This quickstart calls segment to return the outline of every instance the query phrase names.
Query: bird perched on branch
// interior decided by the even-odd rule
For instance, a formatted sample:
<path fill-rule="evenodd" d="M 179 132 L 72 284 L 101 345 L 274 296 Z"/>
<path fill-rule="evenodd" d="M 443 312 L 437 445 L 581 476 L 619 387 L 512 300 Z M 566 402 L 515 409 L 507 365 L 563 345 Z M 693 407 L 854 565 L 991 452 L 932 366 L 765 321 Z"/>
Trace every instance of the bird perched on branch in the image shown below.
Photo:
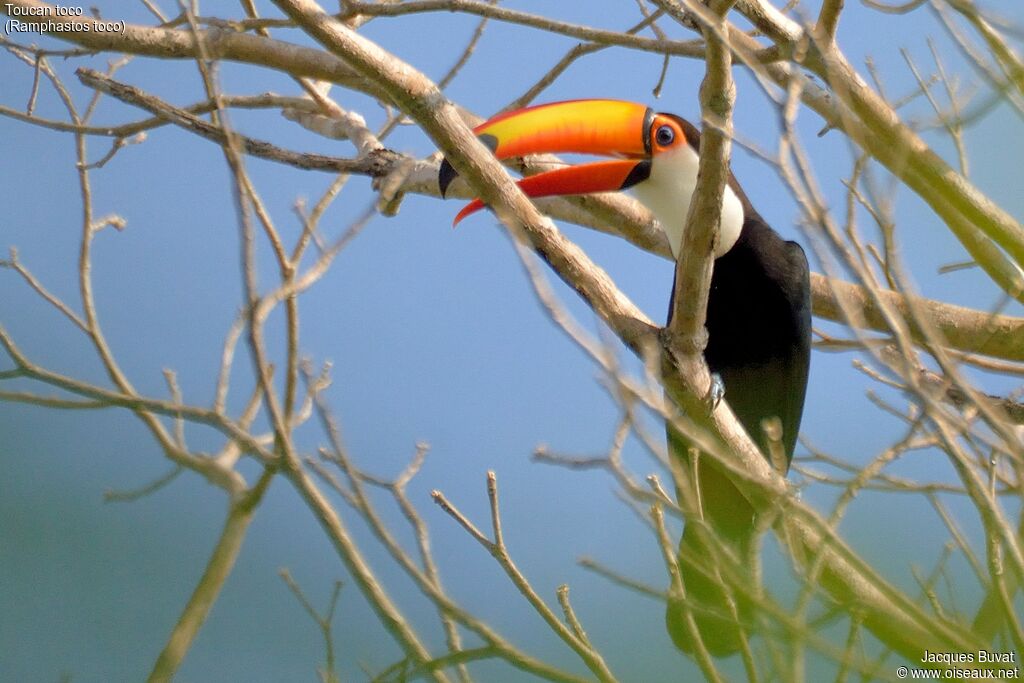
<path fill-rule="evenodd" d="M 755 210 L 731 173 L 724 194 L 706 315 L 707 343 L 704 353 L 709 370 L 720 378 L 728 405 L 763 454 L 783 453 L 775 467 L 787 472 L 798 435 L 808 377 L 811 328 L 809 269 L 800 245 L 782 239 Z M 678 258 L 689 208 L 697 181 L 701 134 L 692 124 L 674 114 L 658 113 L 641 104 L 612 100 L 580 100 L 535 106 L 499 115 L 475 128 L 478 137 L 501 159 L 546 152 L 609 155 L 620 158 L 558 168 L 522 179 L 518 185 L 530 197 L 629 190 L 652 211 L 667 236 L 674 256 Z M 697 634 L 709 653 L 724 657 L 740 649 L 743 630 L 749 626 L 750 604 L 743 592 L 731 590 L 708 557 L 715 554 L 699 523 L 689 521 L 679 547 L 680 571 L 685 594 L 671 597 L 666 618 L 670 634 L 680 650 L 693 652 Z M 713 458 L 701 458 L 697 468 L 690 468 L 691 445 L 681 433 L 669 427 L 670 450 L 688 472 L 694 470 L 704 528 L 720 541 L 718 547 L 741 574 L 750 561 L 756 522 L 755 510 Z M 442 197 L 457 173 L 445 159 L 438 174 Z M 455 217 L 455 224 L 484 206 L 477 198 Z M 696 628 L 689 627 L 683 606 L 689 606 Z"/>

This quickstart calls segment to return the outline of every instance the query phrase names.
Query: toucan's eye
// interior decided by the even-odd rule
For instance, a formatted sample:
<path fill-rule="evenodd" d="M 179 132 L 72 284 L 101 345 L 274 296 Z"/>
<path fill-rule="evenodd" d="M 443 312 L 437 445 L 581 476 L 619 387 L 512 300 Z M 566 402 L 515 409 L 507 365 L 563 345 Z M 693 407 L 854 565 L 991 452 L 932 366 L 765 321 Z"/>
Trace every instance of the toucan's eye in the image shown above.
<path fill-rule="evenodd" d="M 669 125 L 663 125 L 656 130 L 655 139 L 658 145 L 664 147 L 672 144 L 675 139 L 675 131 Z"/>

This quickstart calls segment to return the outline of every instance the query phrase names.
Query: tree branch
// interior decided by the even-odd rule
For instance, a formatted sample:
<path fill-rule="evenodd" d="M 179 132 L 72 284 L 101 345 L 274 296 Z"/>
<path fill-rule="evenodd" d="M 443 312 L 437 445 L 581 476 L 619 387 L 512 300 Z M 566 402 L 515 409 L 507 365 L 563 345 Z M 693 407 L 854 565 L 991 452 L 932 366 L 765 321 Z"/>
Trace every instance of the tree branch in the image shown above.
<path fill-rule="evenodd" d="M 735 90 L 731 75 L 731 53 L 728 47 L 728 27 L 722 18 L 732 3 L 719 0 L 712 5 L 718 20 L 716 24 L 702 26 L 706 47 L 706 74 L 700 89 L 702 120 L 701 145 L 697 183 L 687 217 L 674 280 L 674 305 L 668 330 L 673 343 L 678 345 L 677 352 L 702 354 L 707 341 L 704 326 L 715 251 L 722 211 L 722 201 L 729 175 L 732 128 L 731 119 Z"/>
<path fill-rule="evenodd" d="M 355 173 L 372 177 L 383 177 L 393 169 L 400 157 L 398 153 L 383 149 L 371 149 L 355 159 L 345 159 L 310 153 L 298 153 L 275 146 L 267 142 L 251 138 L 232 132 L 231 137 L 235 138 L 243 151 L 250 155 L 308 170 L 317 170 L 341 173 Z M 79 79 L 85 85 L 105 93 L 123 102 L 143 109 L 182 128 L 219 145 L 227 144 L 228 136 L 223 129 L 207 122 L 184 110 L 169 105 L 161 100 L 138 89 L 107 77 L 97 71 L 82 67 L 75 72 Z"/>
<path fill-rule="evenodd" d="M 171 680 L 182 662 L 199 630 L 204 622 L 233 568 L 243 543 L 249 525 L 259 504 L 273 477 L 273 469 L 266 467 L 256 485 L 232 501 L 224 527 L 202 576 L 147 679 L 151 683 L 161 683 Z"/>

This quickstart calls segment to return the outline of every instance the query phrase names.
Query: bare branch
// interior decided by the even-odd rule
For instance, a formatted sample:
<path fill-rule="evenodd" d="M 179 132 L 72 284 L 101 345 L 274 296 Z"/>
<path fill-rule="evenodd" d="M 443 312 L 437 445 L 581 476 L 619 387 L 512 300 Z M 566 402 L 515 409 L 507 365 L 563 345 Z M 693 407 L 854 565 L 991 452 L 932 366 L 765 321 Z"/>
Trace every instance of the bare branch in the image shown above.
<path fill-rule="evenodd" d="M 607 666 L 600 654 L 585 638 L 582 627 L 574 619 L 568 619 L 571 629 L 561 622 L 536 592 L 514 562 L 505 545 L 501 529 L 496 477 L 493 471 L 488 471 L 487 488 L 495 539 L 491 541 L 439 491 L 434 491 L 432 495 L 436 503 L 457 522 L 494 557 L 519 591 L 555 634 L 572 649 L 599 680 L 609 683 L 617 680 Z"/>
<path fill-rule="evenodd" d="M 374 149 L 357 159 L 343 159 L 312 153 L 297 153 L 282 149 L 264 141 L 257 140 L 233 133 L 237 137 L 240 146 L 247 154 L 305 169 L 336 172 L 357 173 L 376 177 L 383 176 L 396 160 L 394 153 L 381 149 Z M 76 73 L 83 84 L 95 88 L 129 104 L 140 107 L 200 136 L 222 145 L 227 144 L 228 137 L 224 131 L 183 110 L 171 106 L 157 98 L 146 94 L 136 88 L 114 81 L 91 69 L 81 68 Z"/>
<path fill-rule="evenodd" d="M 374 16 L 396 16 L 422 12 L 451 11 L 467 13 L 531 27 L 601 45 L 615 45 L 664 54 L 692 57 L 703 57 L 703 47 L 696 41 L 683 42 L 649 38 L 566 23 L 473 0 L 417 0 L 398 4 L 357 2 L 353 0 L 345 0 L 347 12 L 353 15 Z"/>
<path fill-rule="evenodd" d="M 703 127 L 697 184 L 687 217 L 675 273 L 674 309 L 670 314 L 668 330 L 676 350 L 683 353 L 702 354 L 706 339 L 704 324 L 711 278 L 714 253 L 722 211 L 722 201 L 729 174 L 732 127 L 731 119 L 735 90 L 731 75 L 731 54 L 728 48 L 729 28 L 722 18 L 732 3 L 719 1 L 711 7 L 718 23 L 701 26 L 705 37 L 707 71 L 700 90 Z"/>
<path fill-rule="evenodd" d="M 223 529 L 202 576 L 147 679 L 152 683 L 170 681 L 179 667 L 235 564 L 249 525 L 262 497 L 274 475 L 273 470 L 267 468 L 252 488 L 233 500 Z"/>
<path fill-rule="evenodd" d="M 342 586 L 341 580 L 335 582 L 325 613 L 321 615 L 312 605 L 301 588 L 291 575 L 288 569 L 282 568 L 277 572 L 310 617 L 317 625 L 321 632 L 324 641 L 326 662 L 320 673 L 323 683 L 341 683 L 336 667 L 332 629 L 333 618 Z"/>

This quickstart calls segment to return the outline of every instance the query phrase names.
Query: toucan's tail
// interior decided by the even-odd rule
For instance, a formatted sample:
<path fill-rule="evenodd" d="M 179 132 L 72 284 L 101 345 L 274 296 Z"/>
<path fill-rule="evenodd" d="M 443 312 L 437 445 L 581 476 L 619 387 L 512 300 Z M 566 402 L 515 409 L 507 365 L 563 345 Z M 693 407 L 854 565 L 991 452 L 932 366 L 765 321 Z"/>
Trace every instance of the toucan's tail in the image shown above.
<path fill-rule="evenodd" d="M 716 657 L 726 657 L 740 651 L 743 631 L 750 626 L 752 608 L 741 592 L 731 590 L 722 570 L 725 563 L 733 565 L 732 559 L 715 562 L 712 558 L 724 555 L 720 552 L 712 554 L 695 524 L 688 524 L 680 544 L 678 560 L 685 595 L 672 595 L 668 602 L 666 614 L 667 629 L 676 646 L 685 653 L 692 653 L 697 649 L 694 627 L 708 653 Z M 728 572 L 734 575 L 737 571 L 747 573 L 747 548 L 727 546 L 723 548 L 740 560 L 740 566 L 730 566 Z M 693 627 L 686 620 L 687 606 L 693 619 Z"/>
<path fill-rule="evenodd" d="M 678 563 L 685 595 L 672 595 L 669 600 L 666 615 L 667 628 L 677 647 L 684 652 L 692 653 L 696 650 L 695 635 L 686 617 L 688 606 L 701 640 L 708 652 L 719 658 L 737 653 L 741 646 L 743 629 L 749 629 L 753 609 L 743 590 L 733 590 L 737 577 L 751 576 L 753 535 L 755 531 L 755 511 L 728 477 L 706 459 L 702 459 L 699 466 L 700 488 L 700 505 L 704 523 L 688 522 L 679 546 Z M 679 436 L 670 428 L 670 442 Z"/>

